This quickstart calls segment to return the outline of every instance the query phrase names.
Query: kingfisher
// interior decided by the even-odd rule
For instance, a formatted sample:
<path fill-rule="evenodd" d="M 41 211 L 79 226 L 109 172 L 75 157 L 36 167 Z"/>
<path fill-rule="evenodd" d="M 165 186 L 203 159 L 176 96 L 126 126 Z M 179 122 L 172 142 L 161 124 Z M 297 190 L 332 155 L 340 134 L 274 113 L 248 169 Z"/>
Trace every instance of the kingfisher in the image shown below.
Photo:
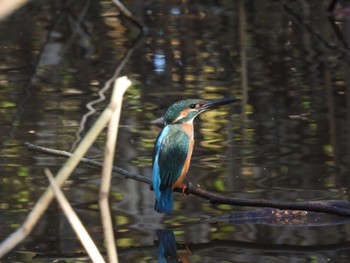
<path fill-rule="evenodd" d="M 154 146 L 152 168 L 152 184 L 156 199 L 154 209 L 159 213 L 168 213 L 172 211 L 173 207 L 173 188 L 181 188 L 184 193 L 186 186 L 183 181 L 189 169 L 194 143 L 194 131 L 193 122 L 196 116 L 208 110 L 240 100 L 233 98 L 223 98 L 214 100 L 192 99 L 187 99 L 176 102 L 168 108 L 164 116 L 163 121 L 164 126 L 157 138 Z"/>

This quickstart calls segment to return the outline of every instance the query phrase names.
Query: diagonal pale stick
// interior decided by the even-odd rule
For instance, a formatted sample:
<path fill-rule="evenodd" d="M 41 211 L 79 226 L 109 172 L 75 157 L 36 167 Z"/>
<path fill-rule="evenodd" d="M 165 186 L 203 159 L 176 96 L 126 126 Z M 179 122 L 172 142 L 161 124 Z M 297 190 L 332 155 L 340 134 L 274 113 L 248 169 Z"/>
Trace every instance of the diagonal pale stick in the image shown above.
<path fill-rule="evenodd" d="M 116 107 L 116 103 L 110 103 L 97 120 L 85 136 L 76 149 L 73 154 L 66 162 L 61 168 L 58 172 L 56 176 L 56 183 L 60 186 L 67 180 L 72 172 L 78 164 L 82 158 L 104 128 L 109 121 Z M 53 199 L 54 195 L 52 190 L 49 186 L 40 198 L 35 205 L 20 228 L 7 238 L 0 244 L 0 259 L 28 236 Z"/>
<path fill-rule="evenodd" d="M 45 173 L 48 178 L 50 185 L 53 190 L 57 200 L 66 216 L 68 220 L 78 237 L 85 249 L 88 254 L 93 262 L 103 263 L 105 262 L 103 258 L 98 249 L 85 228 L 80 220 L 74 211 L 66 198 L 57 184 L 50 170 L 46 168 Z"/>
<path fill-rule="evenodd" d="M 0 1 L 0 21 L 4 19 L 12 13 L 17 9 L 18 9 L 24 5 L 29 1 L 27 0 L 4 0 Z"/>
<path fill-rule="evenodd" d="M 118 261 L 117 252 L 115 242 L 110 210 L 109 205 L 109 196 L 112 173 L 115 149 L 117 136 L 122 103 L 123 95 L 127 89 L 131 84 L 130 80 L 126 77 L 121 77 L 116 80 L 113 91 L 111 99 L 111 103 L 115 103 L 117 106 L 113 114 L 109 123 L 105 148 L 105 153 L 101 181 L 99 202 L 102 222 L 106 244 L 108 254 L 108 258 L 110 263 L 117 263 Z"/>

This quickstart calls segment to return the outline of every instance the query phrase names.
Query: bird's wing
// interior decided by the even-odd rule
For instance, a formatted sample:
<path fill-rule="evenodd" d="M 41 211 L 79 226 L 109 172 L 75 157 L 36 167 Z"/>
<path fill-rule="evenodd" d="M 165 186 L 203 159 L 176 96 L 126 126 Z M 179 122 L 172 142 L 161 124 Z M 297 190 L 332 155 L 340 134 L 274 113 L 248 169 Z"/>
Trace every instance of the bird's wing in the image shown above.
<path fill-rule="evenodd" d="M 159 140 L 157 146 L 159 143 L 158 155 L 157 159 L 158 161 L 160 181 L 160 188 L 163 189 L 172 186 L 175 181 L 180 177 L 187 155 L 189 147 L 190 139 L 185 131 L 179 129 L 173 128 L 175 129 L 168 129 L 165 134 L 159 136 Z"/>

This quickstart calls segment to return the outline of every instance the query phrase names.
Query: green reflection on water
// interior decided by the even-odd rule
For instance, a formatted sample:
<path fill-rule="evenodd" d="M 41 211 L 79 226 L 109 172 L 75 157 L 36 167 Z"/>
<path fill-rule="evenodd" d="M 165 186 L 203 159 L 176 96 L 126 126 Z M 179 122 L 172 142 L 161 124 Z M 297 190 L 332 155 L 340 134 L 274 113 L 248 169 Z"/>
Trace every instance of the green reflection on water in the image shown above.
<path fill-rule="evenodd" d="M 124 247 L 129 247 L 129 246 L 133 245 L 134 241 L 132 238 L 118 238 L 116 242 L 117 244 L 117 246 Z"/>
<path fill-rule="evenodd" d="M 223 180 L 222 179 L 218 179 L 214 181 L 214 185 L 216 190 L 223 192 L 227 189 L 226 188 Z"/>
<path fill-rule="evenodd" d="M 17 174 L 17 175 L 21 177 L 25 177 L 29 175 L 29 168 L 24 166 L 20 167 L 19 168 Z"/>
<path fill-rule="evenodd" d="M 219 209 L 224 210 L 231 211 L 232 210 L 232 206 L 223 204 L 221 204 L 217 206 Z"/>
<path fill-rule="evenodd" d="M 118 201 L 120 201 L 124 199 L 124 194 L 120 192 L 112 192 L 111 194 L 115 200 L 116 199 Z"/>
<path fill-rule="evenodd" d="M 0 103 L 0 107 L 3 108 L 12 108 L 16 106 L 16 104 L 12 102 L 6 101 L 1 101 Z"/>
<path fill-rule="evenodd" d="M 327 154 L 329 156 L 334 156 L 334 150 L 333 146 L 328 144 L 329 145 L 325 145 L 323 146 L 325 154 Z"/>
<path fill-rule="evenodd" d="M 115 217 L 116 219 L 116 223 L 118 226 L 125 225 L 129 223 L 129 218 L 125 216 L 121 215 L 119 215 Z"/>

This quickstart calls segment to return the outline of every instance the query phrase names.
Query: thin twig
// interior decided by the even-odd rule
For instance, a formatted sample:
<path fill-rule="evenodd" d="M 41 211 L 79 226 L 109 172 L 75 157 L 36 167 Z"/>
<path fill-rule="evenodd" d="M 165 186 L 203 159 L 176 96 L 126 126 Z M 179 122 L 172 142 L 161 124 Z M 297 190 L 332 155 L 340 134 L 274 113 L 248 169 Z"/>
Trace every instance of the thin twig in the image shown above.
<path fill-rule="evenodd" d="M 118 0 L 112 0 L 113 3 L 117 6 L 121 13 L 131 21 L 139 28 L 142 33 L 145 29 L 144 25 L 137 19 L 134 17 L 132 13 L 128 10 L 126 6 L 125 6 Z"/>
<path fill-rule="evenodd" d="M 289 210 L 301 210 L 319 212 L 341 216 L 350 217 L 350 203 L 343 200 L 326 200 L 320 201 L 298 202 L 286 202 L 273 200 L 255 199 L 248 199 L 236 198 L 207 191 L 203 189 L 196 187 L 189 183 L 187 186 L 186 193 L 194 195 L 205 199 L 214 204 L 227 204 L 235 206 L 260 207 L 268 207 Z M 115 167 L 112 169 L 117 173 L 134 180 L 151 185 L 151 179 L 141 175 L 130 173 L 123 169 Z M 27 143 L 28 147 L 30 144 L 30 149 L 44 153 L 49 153 L 53 155 L 65 157 L 70 153 L 60 154 L 65 151 L 52 151 L 52 149 L 37 146 Z M 90 159 L 85 159 L 85 162 L 92 166 L 100 168 L 103 164 L 91 160 L 87 162 Z M 182 189 L 173 189 L 177 192 L 182 192 Z"/>
<path fill-rule="evenodd" d="M 113 263 L 117 263 L 118 261 L 117 253 L 115 243 L 114 234 L 111 217 L 109 203 L 109 197 L 113 164 L 117 137 L 120 117 L 122 102 L 124 93 L 131 84 L 130 80 L 126 77 L 122 77 L 117 79 L 115 83 L 111 99 L 111 103 L 116 104 L 116 108 L 113 114 L 109 123 L 105 148 L 104 164 L 103 164 L 101 181 L 100 192 L 99 205 L 100 203 L 101 218 L 105 236 L 108 256 L 109 262 Z"/>
<path fill-rule="evenodd" d="M 37 145 L 27 142 L 26 141 L 25 145 L 28 149 L 34 151 L 38 152 L 55 156 L 65 157 L 67 158 L 73 155 L 72 154 L 72 153 L 65 151 L 49 148 Z M 151 185 L 151 178 L 134 173 L 133 173 L 121 168 L 114 166 L 113 167 L 113 172 L 122 175 L 127 179 L 131 179 Z M 81 158 L 80 162 L 95 168 L 101 168 L 102 170 L 103 164 L 103 163 L 87 158 Z"/>
<path fill-rule="evenodd" d="M 91 0 L 87 0 L 84 7 L 77 18 L 78 19 L 74 19 L 73 23 L 75 23 L 74 28 L 72 28 L 72 31 L 69 38 L 65 43 L 65 45 L 63 51 L 61 55 L 63 58 L 63 54 L 67 54 L 66 53 L 68 49 L 72 44 L 79 31 L 84 31 L 80 29 L 82 28 L 81 24 L 83 20 L 86 15 L 91 3 Z M 69 16 L 68 18 L 70 18 Z"/>
<path fill-rule="evenodd" d="M 341 48 L 337 46 L 335 46 L 330 42 L 325 39 L 324 35 L 323 35 L 318 32 L 311 26 L 303 21 L 299 14 L 295 13 L 292 8 L 288 5 L 289 1 L 281 1 L 279 0 L 275 2 L 278 3 L 286 12 L 292 19 L 292 20 L 302 28 L 309 32 L 311 36 L 315 38 L 318 42 L 323 44 L 326 47 L 331 50 L 332 50 L 336 51 L 339 55 L 339 59 L 341 58 L 345 58 L 344 62 L 349 63 L 348 57 L 349 53 L 349 50 L 346 45 L 345 48 Z"/>
<path fill-rule="evenodd" d="M 45 168 L 45 173 L 48 178 L 51 187 L 55 194 L 56 198 L 67 218 L 82 244 L 93 262 L 99 262 L 103 263 L 105 262 L 101 254 L 90 236 L 80 220 L 65 197 L 60 188 L 57 184 L 50 170 Z"/>

